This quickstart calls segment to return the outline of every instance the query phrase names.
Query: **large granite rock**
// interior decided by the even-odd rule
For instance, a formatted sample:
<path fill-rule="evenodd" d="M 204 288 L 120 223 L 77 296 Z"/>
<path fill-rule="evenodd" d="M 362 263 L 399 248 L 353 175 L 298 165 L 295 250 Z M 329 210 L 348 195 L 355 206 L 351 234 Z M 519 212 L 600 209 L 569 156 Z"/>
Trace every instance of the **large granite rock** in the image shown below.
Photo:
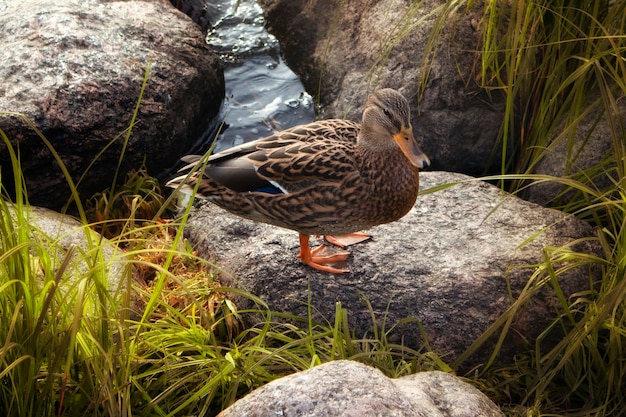
<path fill-rule="evenodd" d="M 221 413 L 217 417 L 256 417 L 279 416 L 316 417 L 499 417 L 504 415 L 493 402 L 475 388 L 452 375 L 441 372 L 425 372 L 394 379 L 387 378 L 379 371 L 357 362 L 345 361 L 335 361 L 273 381 L 239 400 Z"/>
<path fill-rule="evenodd" d="M 529 283 L 538 281 L 534 274 L 550 248 L 571 244 L 575 239 L 593 236 L 593 230 L 588 224 L 565 214 L 530 203 L 502 192 L 499 188 L 463 175 L 443 172 L 423 172 L 421 176 L 422 190 L 458 181 L 456 186 L 420 196 L 414 208 L 400 221 L 370 229 L 373 240 L 349 248 L 352 256 L 347 261 L 352 273 L 336 276 L 306 268 L 294 257 L 298 252 L 298 240 L 295 232 L 237 218 L 208 203 L 193 212 L 186 227 L 186 234 L 201 256 L 213 259 L 224 271 L 224 278 L 260 297 L 272 310 L 307 317 L 307 301 L 310 296 L 315 320 L 333 322 L 336 301 L 340 301 L 349 313 L 350 323 L 358 338 L 372 332 L 371 313 L 361 297 L 368 298 L 379 327 L 386 322 L 386 330 L 403 320 L 408 320 L 391 329 L 388 340 L 415 348 L 422 346 L 420 323 L 431 346 L 451 362 L 460 356 L 513 302 Z M 519 312 L 501 352 L 501 359 L 510 360 L 512 355 L 527 347 L 554 317 L 555 294 L 547 287 L 537 293 Z M 561 276 L 562 290 L 566 297 L 588 287 L 590 269 L 574 268 Z M 467 362 L 466 366 L 477 366 L 485 362 L 492 346 L 488 344 Z M 598 249 L 593 240 L 574 245 L 578 251 L 592 253 Z M 254 307 L 243 300 L 238 300 L 240 308 Z"/>
<path fill-rule="evenodd" d="M 442 0 L 429 0 L 422 2 L 408 2 L 404 0 L 377 0 L 365 2 L 358 0 L 260 0 L 269 29 L 279 40 L 287 63 L 301 76 L 307 90 L 321 101 L 323 118 L 344 117 L 355 120 L 360 120 L 361 103 L 375 87 L 391 87 L 399 90 L 409 99 L 413 108 L 418 110 L 412 115 L 416 137 L 431 160 L 435 169 L 479 175 L 490 169 L 498 170 L 499 159 L 491 160 L 502 121 L 503 97 L 495 91 L 489 95 L 475 81 L 477 56 L 475 52 L 479 46 L 481 34 L 477 27 L 483 13 L 480 3 L 466 11 L 464 7 L 453 13 L 444 26 L 440 47 L 432 54 L 433 61 L 429 73 L 424 72 L 422 65 L 428 39 L 444 4 L 449 3 Z M 428 81 L 422 98 L 418 100 L 419 86 L 426 77 Z"/>
<path fill-rule="evenodd" d="M 0 4 L 0 36 L 3 40 L 0 56 L 0 112 L 18 112 L 26 116 L 52 144 L 75 181 L 89 169 L 80 183 L 80 189 L 86 197 L 111 185 L 123 144 L 139 95 L 146 68 L 151 65 L 150 75 L 131 137 L 125 152 L 119 178 L 123 179 L 126 171 L 140 166 L 144 161 L 153 176 L 171 165 L 198 140 L 218 111 L 224 92 L 223 76 L 218 57 L 207 49 L 200 27 L 166 1 L 10 0 Z M 0 113 L 0 127 L 14 146 L 18 148 L 31 204 L 59 208 L 69 197 L 67 182 L 49 150 L 37 133 L 20 118 L 12 114 Z M 0 141 L 0 162 L 3 184 L 10 184 L 11 164 L 5 143 Z"/>

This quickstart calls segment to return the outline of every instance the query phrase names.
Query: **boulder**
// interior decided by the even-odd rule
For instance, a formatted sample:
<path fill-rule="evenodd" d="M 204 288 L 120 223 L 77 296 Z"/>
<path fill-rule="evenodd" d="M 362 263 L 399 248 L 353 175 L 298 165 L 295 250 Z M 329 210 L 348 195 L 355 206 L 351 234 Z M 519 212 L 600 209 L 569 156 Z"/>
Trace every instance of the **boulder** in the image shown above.
<path fill-rule="evenodd" d="M 27 117 L 51 143 L 76 182 L 83 175 L 79 189 L 85 198 L 111 185 L 146 71 L 150 66 L 150 74 L 131 136 L 125 151 L 119 179 L 131 168 L 138 168 L 144 161 L 152 176 L 171 166 L 200 138 L 218 111 L 224 94 L 223 75 L 218 57 L 209 50 L 199 27 L 165 0 L 152 1 L 10 0 L 0 5 L 0 38 L 4 39 L 0 55 L 0 80 L 0 112 L 18 112 Z M 0 113 L 0 128 L 18 150 L 31 204 L 59 208 L 66 203 L 70 194 L 67 183 L 51 152 L 33 128 L 14 114 Z M 0 142 L 0 162 L 3 184 L 9 184 L 11 162 L 4 142 Z"/>
<path fill-rule="evenodd" d="M 417 111 L 413 114 L 412 121 L 416 137 L 431 160 L 434 169 L 481 175 L 490 170 L 499 171 L 499 158 L 492 160 L 492 155 L 498 155 L 497 140 L 503 117 L 504 99 L 498 92 L 488 93 L 476 83 L 476 51 L 482 38 L 477 26 L 483 15 L 481 1 L 467 10 L 463 7 L 452 13 L 444 26 L 440 47 L 432 53 L 433 63 L 428 73 L 423 70 L 423 60 L 430 35 L 446 0 L 429 0 L 422 2 L 408 2 L 404 0 L 377 0 L 365 2 L 358 0 L 260 0 L 270 32 L 278 38 L 286 61 L 295 72 L 300 75 L 307 90 L 320 100 L 323 118 L 346 117 L 352 120 L 360 120 L 361 104 L 375 87 L 392 87 L 403 93 Z M 420 86 L 426 77 L 427 83 L 422 97 L 417 97 Z"/>
<path fill-rule="evenodd" d="M 575 239 L 593 237 L 593 230 L 588 224 L 555 210 L 545 208 L 504 193 L 497 187 L 461 174 L 441 172 L 422 172 L 421 178 L 422 193 L 413 209 L 400 221 L 371 228 L 372 240 L 350 247 L 351 256 L 347 261 L 352 273 L 333 275 L 306 268 L 295 258 L 299 246 L 296 232 L 238 218 L 208 203 L 202 204 L 192 212 L 185 230 L 186 235 L 201 256 L 214 260 L 222 270 L 224 283 L 240 287 L 260 297 L 271 310 L 307 318 L 309 298 L 316 321 L 333 323 L 336 301 L 348 310 L 350 325 L 357 337 L 372 335 L 372 312 L 379 330 L 389 331 L 388 341 L 419 349 L 424 343 L 423 338 L 449 362 L 454 361 L 499 317 L 508 309 L 528 284 L 539 280 L 534 274 L 550 248 L 571 244 Z M 501 359 L 507 360 L 525 348 L 554 318 L 555 293 L 546 286 L 521 309 L 500 352 Z M 585 267 L 571 269 L 562 275 L 560 282 L 565 298 L 588 287 L 591 271 Z M 465 363 L 467 367 L 479 366 L 486 361 L 493 345 L 488 344 Z M 574 249 L 587 253 L 594 253 L 599 250 L 594 239 L 575 244 Z M 445 184 L 458 184 L 432 193 L 423 191 Z M 235 300 L 242 309 L 255 307 L 245 300 Z M 247 321 L 254 322 L 256 316 L 248 316 Z"/>
<path fill-rule="evenodd" d="M 380 371 L 357 362 L 347 361 L 334 361 L 271 382 L 239 400 L 217 416 L 220 417 L 261 417 L 279 415 L 284 416 L 313 417 L 447 417 L 499 417 L 504 415 L 493 402 L 475 388 L 452 375 L 442 372 L 425 372 L 394 379 L 387 378 Z"/>

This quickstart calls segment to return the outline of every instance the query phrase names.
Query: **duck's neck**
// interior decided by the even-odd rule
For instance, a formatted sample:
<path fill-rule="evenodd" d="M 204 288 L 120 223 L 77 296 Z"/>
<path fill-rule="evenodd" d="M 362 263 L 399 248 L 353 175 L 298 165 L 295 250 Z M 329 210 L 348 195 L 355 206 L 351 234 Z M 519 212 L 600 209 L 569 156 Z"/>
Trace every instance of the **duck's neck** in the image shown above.
<path fill-rule="evenodd" d="M 357 147 L 356 154 L 358 155 L 361 177 L 368 183 L 380 186 L 390 184 L 392 189 L 396 187 L 399 191 L 411 194 L 417 193 L 417 186 L 415 185 L 418 181 L 418 169 L 412 165 L 400 149 L 396 146 L 390 148 L 374 149 L 357 143 Z"/>
<path fill-rule="evenodd" d="M 392 136 L 389 136 L 385 138 L 381 138 L 381 133 L 372 131 L 362 127 L 357 138 L 357 147 L 364 151 L 381 152 L 379 153 L 393 152 L 394 149 L 400 151 L 398 146 Z"/>

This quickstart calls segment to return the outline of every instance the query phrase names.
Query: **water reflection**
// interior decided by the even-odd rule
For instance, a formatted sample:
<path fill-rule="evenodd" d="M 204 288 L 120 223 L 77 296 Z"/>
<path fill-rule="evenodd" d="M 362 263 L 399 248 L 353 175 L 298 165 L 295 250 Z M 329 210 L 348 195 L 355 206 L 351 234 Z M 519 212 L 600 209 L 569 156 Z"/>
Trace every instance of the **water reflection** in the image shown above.
<path fill-rule="evenodd" d="M 215 151 L 219 151 L 239 144 L 269 135 L 274 131 L 313 121 L 315 116 L 312 98 L 308 95 L 299 79 L 281 59 L 278 41 L 265 30 L 262 10 L 255 0 L 221 0 L 212 3 L 209 13 L 213 29 L 207 34 L 207 42 L 220 56 L 224 64 L 226 95 L 222 109 L 222 115 L 226 128 L 219 137 Z"/>

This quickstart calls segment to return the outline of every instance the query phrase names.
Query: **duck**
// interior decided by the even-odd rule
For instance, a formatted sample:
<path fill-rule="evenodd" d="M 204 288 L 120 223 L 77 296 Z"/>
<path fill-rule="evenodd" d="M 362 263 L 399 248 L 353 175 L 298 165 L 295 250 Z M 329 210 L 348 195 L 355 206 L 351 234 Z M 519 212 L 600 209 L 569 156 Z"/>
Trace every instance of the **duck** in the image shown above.
<path fill-rule="evenodd" d="M 327 255 L 323 254 L 324 244 L 312 250 L 309 241 L 311 235 L 323 236 L 331 243 L 344 248 L 348 244 L 369 238 L 362 230 L 401 219 L 416 203 L 419 187 L 419 170 L 430 166 L 430 160 L 420 148 L 414 136 L 410 118 L 410 107 L 406 98 L 395 89 L 383 88 L 375 91 L 369 96 L 364 106 L 361 123 L 340 119 L 321 120 L 279 131 L 267 137 L 239 145 L 215 154 L 186 156 L 180 159 L 188 164 L 165 185 L 189 193 L 195 191 L 195 196 L 209 201 L 231 213 L 250 220 L 293 230 L 299 233 L 300 252 L 297 256 L 307 267 L 334 274 L 348 273 L 350 269 L 344 265 L 350 253 L 344 252 Z"/>

